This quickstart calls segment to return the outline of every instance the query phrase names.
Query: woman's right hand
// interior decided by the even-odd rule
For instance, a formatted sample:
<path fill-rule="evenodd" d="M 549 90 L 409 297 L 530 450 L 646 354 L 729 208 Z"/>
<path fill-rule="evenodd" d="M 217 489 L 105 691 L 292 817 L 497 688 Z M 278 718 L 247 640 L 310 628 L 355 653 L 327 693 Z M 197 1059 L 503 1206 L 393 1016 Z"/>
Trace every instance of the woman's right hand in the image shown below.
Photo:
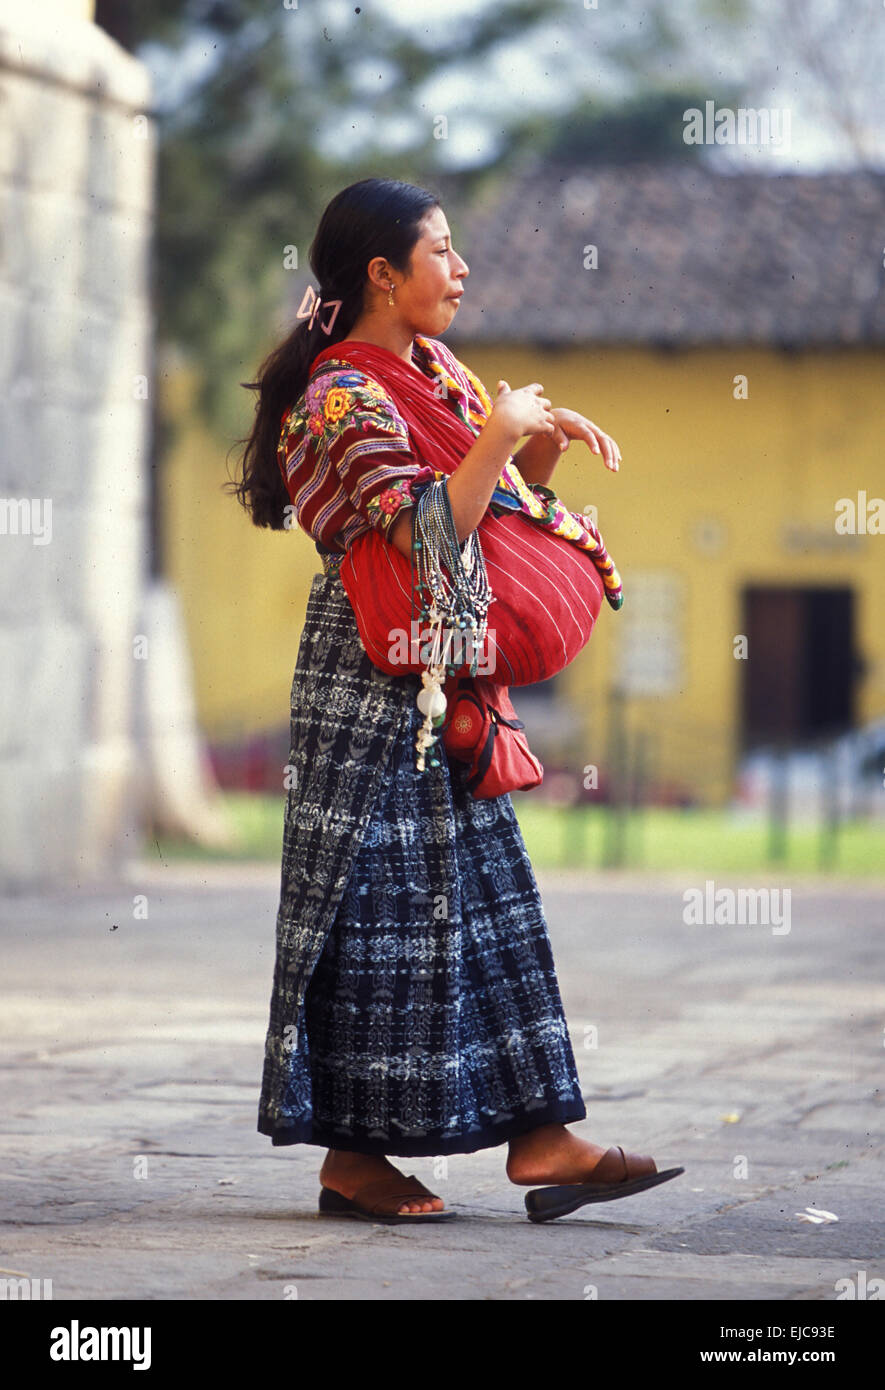
<path fill-rule="evenodd" d="M 502 380 L 498 384 L 498 391 L 487 424 L 493 424 L 507 433 L 514 444 L 525 435 L 552 434 L 557 426 L 551 410 L 551 401 L 543 395 L 543 386 L 538 382 L 512 391 L 507 382 Z"/>

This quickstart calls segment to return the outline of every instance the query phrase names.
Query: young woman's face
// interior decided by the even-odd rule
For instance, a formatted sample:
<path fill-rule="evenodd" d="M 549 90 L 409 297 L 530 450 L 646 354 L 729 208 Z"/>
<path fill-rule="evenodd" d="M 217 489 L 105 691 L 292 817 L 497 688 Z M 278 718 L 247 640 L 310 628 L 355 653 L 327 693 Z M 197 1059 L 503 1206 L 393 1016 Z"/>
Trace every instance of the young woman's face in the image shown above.
<path fill-rule="evenodd" d="M 408 276 L 400 281 L 398 272 L 394 272 L 394 299 L 396 308 L 412 332 L 431 337 L 436 336 L 449 326 L 458 311 L 458 299 L 463 290 L 461 282 L 470 273 L 467 264 L 452 248 L 450 231 L 444 214 L 440 208 L 433 208 L 421 223 L 421 235 L 413 249 Z"/>

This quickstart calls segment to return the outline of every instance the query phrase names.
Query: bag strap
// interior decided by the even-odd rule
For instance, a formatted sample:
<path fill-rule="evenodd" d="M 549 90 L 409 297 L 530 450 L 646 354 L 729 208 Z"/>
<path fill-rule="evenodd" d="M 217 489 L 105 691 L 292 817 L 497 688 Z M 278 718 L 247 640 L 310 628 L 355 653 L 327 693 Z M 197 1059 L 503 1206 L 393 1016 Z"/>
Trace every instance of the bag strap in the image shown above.
<path fill-rule="evenodd" d="M 494 748 L 494 742 L 497 732 L 497 728 L 493 718 L 485 744 L 478 760 L 476 773 L 468 779 L 466 785 L 468 790 L 472 792 L 475 787 L 479 785 L 485 776 L 491 764 Z"/>
<path fill-rule="evenodd" d="M 478 760 L 476 773 L 466 781 L 467 789 L 471 791 L 480 784 L 490 767 L 494 751 L 494 745 L 499 725 L 505 725 L 510 728 L 517 729 L 524 729 L 524 722 L 518 719 L 508 719 L 500 715 L 493 705 L 487 704 L 490 717 L 490 727 L 485 744 Z"/>
<path fill-rule="evenodd" d="M 489 705 L 489 709 L 493 722 L 497 724 L 501 724 L 513 729 L 525 729 L 525 723 L 517 718 L 509 719 L 499 714 L 493 706 Z"/>

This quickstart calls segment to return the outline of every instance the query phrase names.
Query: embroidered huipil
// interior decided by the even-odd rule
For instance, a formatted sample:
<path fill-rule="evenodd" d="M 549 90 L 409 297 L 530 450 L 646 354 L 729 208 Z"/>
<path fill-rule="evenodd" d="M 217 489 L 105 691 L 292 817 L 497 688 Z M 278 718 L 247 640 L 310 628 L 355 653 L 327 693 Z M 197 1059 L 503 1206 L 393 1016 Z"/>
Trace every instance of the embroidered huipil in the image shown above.
<path fill-rule="evenodd" d="M 407 426 L 389 393 L 380 383 L 345 362 L 331 360 L 312 376 L 304 394 L 282 417 L 278 459 L 298 524 L 327 550 L 343 554 L 354 539 L 373 525 L 386 534 L 402 508 L 415 505 L 408 485 L 422 468 L 412 447 Z M 418 369 L 441 380 L 440 394 L 476 433 L 486 418 L 474 378 L 441 342 L 415 336 L 412 358 Z"/>

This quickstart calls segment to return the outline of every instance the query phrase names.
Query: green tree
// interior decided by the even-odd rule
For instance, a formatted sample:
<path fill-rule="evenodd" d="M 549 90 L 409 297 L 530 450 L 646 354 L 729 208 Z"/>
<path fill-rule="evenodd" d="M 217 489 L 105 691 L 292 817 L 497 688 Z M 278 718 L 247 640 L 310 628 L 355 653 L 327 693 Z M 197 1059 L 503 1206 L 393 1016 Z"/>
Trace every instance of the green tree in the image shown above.
<path fill-rule="evenodd" d="M 496 0 L 446 24 L 444 10 L 392 19 L 377 7 L 342 9 L 287 0 L 155 0 L 147 7 L 130 0 L 96 0 L 96 21 L 149 64 L 154 74 L 159 145 L 154 281 L 160 344 L 173 343 L 201 365 L 203 411 L 227 438 L 244 432 L 249 400 L 239 386 L 292 319 L 292 269 L 303 270 L 318 217 L 327 200 L 346 183 L 374 174 L 390 174 L 435 188 L 447 205 L 456 235 L 458 211 L 482 187 L 503 182 L 528 159 L 543 157 L 574 165 L 699 157 L 681 138 L 683 110 L 705 98 L 703 55 L 686 58 L 692 27 L 663 0 L 594 13 L 569 0 Z M 479 161 L 458 168 L 438 130 L 431 92 L 440 77 L 458 72 L 471 80 L 470 97 L 451 101 L 450 124 L 472 117 L 484 123 L 492 137 Z M 726 0 L 689 0 L 686 8 L 710 27 L 734 33 Z M 536 54 L 539 82 L 507 83 L 508 63 Z M 600 72 L 612 79 L 603 91 L 595 85 Z M 737 95 L 717 85 L 719 100 Z"/>

